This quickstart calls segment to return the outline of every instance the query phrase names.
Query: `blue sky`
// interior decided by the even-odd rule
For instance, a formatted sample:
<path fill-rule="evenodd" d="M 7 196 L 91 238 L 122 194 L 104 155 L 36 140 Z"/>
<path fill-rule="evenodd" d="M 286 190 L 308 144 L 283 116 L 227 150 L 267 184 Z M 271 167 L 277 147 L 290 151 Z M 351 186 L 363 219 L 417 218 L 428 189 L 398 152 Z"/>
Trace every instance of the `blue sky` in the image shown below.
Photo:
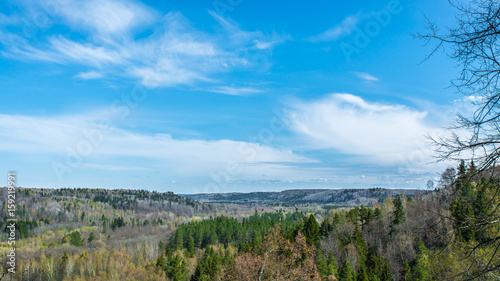
<path fill-rule="evenodd" d="M 448 87 L 459 71 L 442 50 L 421 64 L 432 48 L 412 37 L 412 33 L 425 31 L 426 16 L 442 26 L 453 25 L 455 11 L 444 1 L 331 1 L 272 3 L 268 1 L 225 0 L 207 1 L 85 1 L 67 0 L 33 1 L 23 0 L 0 2 L 0 171 L 18 171 L 18 185 L 34 187 L 81 187 L 136 188 L 183 193 L 278 190 L 294 188 L 362 188 L 378 186 L 392 188 L 424 188 L 428 180 L 435 178 L 449 163 L 435 164 L 425 136 L 445 134 L 443 128 L 453 121 L 455 112 L 470 109 L 469 101 Z"/>

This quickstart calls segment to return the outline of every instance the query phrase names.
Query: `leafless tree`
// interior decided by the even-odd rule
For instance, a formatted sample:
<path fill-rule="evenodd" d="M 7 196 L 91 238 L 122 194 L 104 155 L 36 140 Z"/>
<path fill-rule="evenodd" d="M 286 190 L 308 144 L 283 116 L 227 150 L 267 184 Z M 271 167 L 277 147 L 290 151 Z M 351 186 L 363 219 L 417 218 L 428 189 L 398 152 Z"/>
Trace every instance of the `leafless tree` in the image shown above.
<path fill-rule="evenodd" d="M 473 0 L 466 4 L 456 1 L 449 2 L 458 12 L 456 16 L 457 26 L 447 29 L 443 32 L 433 23 L 429 21 L 428 32 L 423 34 L 415 34 L 417 38 L 424 39 L 427 43 L 436 44 L 429 56 L 441 49 L 446 50 L 449 56 L 460 64 L 461 74 L 451 83 L 457 90 L 467 96 L 478 108 L 473 114 L 459 113 L 456 124 L 450 128 L 451 136 L 432 136 L 433 143 L 436 147 L 438 159 L 461 159 L 467 152 L 471 153 L 472 158 L 481 170 L 493 165 L 500 156 L 500 87 L 499 83 L 500 69 L 500 3 L 496 0 Z"/>
<path fill-rule="evenodd" d="M 444 49 L 451 58 L 459 63 L 461 70 L 460 75 L 452 81 L 452 85 L 474 103 L 475 109 L 472 113 L 460 112 L 455 124 L 450 127 L 450 136 L 430 136 L 436 152 L 436 156 L 439 161 L 446 160 L 459 160 L 463 158 L 470 158 L 477 166 L 479 172 L 493 169 L 500 156 L 500 2 L 496 0 L 473 0 L 466 3 L 450 0 L 449 3 L 457 10 L 455 27 L 441 30 L 430 20 L 427 33 L 414 35 L 418 38 L 423 39 L 428 43 L 436 44 L 429 57 L 439 50 Z M 496 255 L 500 247 L 500 236 L 498 231 L 491 236 L 491 240 L 481 242 L 475 247 L 469 251 L 469 257 L 477 258 L 480 253 L 479 248 L 486 247 L 495 251 L 493 255 L 484 255 L 484 263 L 479 260 L 475 267 L 474 274 L 470 274 L 468 279 L 475 279 L 494 274 L 498 274 L 500 264 Z M 498 230 L 499 224 L 498 211 L 500 207 L 497 199 L 500 189 L 498 186 L 490 204 L 494 205 L 491 211 L 482 223 L 490 229 L 481 229 L 487 231 Z M 447 176 L 444 182 L 449 181 Z"/>

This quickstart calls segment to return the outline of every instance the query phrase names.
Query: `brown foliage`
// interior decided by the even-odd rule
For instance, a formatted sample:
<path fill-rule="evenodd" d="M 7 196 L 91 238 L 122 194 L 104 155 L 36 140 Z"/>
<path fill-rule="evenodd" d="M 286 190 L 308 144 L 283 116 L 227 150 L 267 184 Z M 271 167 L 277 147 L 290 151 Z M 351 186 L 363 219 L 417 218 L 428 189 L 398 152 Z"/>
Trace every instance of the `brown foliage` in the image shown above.
<path fill-rule="evenodd" d="M 234 268 L 232 271 L 236 275 L 228 277 L 228 280 L 317 280 L 321 280 L 314 262 L 315 250 L 315 246 L 307 246 L 305 237 L 300 231 L 293 243 L 281 235 L 281 230 L 279 226 L 276 226 L 270 230 L 261 247 L 255 251 L 247 253 L 240 254 L 235 257 Z"/>

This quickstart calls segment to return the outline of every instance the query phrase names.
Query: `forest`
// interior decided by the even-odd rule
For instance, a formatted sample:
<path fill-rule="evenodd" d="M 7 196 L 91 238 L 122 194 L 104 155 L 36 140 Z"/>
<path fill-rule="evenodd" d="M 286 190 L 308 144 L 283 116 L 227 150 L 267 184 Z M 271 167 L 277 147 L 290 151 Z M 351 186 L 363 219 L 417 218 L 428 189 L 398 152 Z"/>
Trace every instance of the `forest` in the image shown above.
<path fill-rule="evenodd" d="M 18 269 L 13 277 L 21 280 L 173 280 L 497 280 L 500 273 L 500 259 L 499 196 L 500 179 L 493 168 L 479 172 L 473 162 L 466 164 L 463 160 L 457 168 L 448 168 L 441 176 L 440 187 L 434 190 L 407 195 L 388 196 L 382 201 L 365 205 L 315 209 L 308 207 L 301 209 L 272 205 L 252 209 L 200 203 L 170 193 L 124 190 L 46 189 L 19 188 L 17 206 L 19 221 L 17 228 Z M 7 234 L 7 203 L 2 201 L 0 225 L 2 229 L 2 275 L 6 277 Z"/>
<path fill-rule="evenodd" d="M 12 232 L 9 226 L 9 201 L 0 200 L 0 280 L 157 280 L 190 281 L 203 280 L 327 280 L 352 281 L 403 280 L 427 281 L 434 280 L 500 280 L 500 176 L 498 162 L 500 155 L 500 89 L 498 85 L 500 74 L 500 4 L 493 0 L 473 0 L 469 6 L 456 1 L 449 2 L 457 11 L 457 27 L 441 30 L 430 20 L 427 33 L 413 35 L 427 43 L 437 42 L 429 56 L 442 49 L 458 63 L 461 73 L 452 84 L 458 91 L 475 100 L 476 111 L 469 116 L 460 111 L 456 123 L 449 128 L 449 136 L 429 137 L 437 159 L 448 164 L 433 190 L 383 191 L 377 188 L 360 191 L 356 194 L 372 194 L 360 200 L 351 196 L 355 191 L 338 191 L 320 190 L 313 203 L 303 200 L 314 191 L 299 190 L 282 192 L 288 196 L 284 202 L 276 201 L 277 193 L 222 194 L 183 196 L 146 190 L 65 188 L 16 188 L 15 205 L 16 273 L 8 273 L 8 254 L 12 251 L 8 241 Z M 8 187 L 0 188 L 0 196 L 7 199 Z"/>

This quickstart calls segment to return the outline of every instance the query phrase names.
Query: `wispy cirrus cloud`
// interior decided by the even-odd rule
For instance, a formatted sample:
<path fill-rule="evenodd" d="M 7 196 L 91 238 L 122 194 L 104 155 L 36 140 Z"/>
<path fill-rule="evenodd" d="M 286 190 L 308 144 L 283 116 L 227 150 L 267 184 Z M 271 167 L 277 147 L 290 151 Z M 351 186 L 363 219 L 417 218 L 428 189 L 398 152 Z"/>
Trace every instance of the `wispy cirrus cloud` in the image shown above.
<path fill-rule="evenodd" d="M 0 23 L 0 43 L 4 46 L 0 51 L 3 56 L 10 59 L 39 61 L 69 65 L 82 65 L 94 68 L 90 70 L 103 74 L 128 77 L 150 87 L 169 87 L 177 85 L 191 85 L 198 82 L 216 82 L 210 77 L 215 74 L 241 69 L 259 68 L 266 64 L 252 63 L 256 55 L 262 63 L 262 56 L 259 52 L 268 51 L 290 39 L 288 35 L 282 36 L 275 34 L 267 35 L 260 31 L 245 31 L 234 21 L 211 12 L 215 24 L 219 26 L 222 32 L 215 34 L 207 32 L 193 26 L 190 21 L 179 12 L 170 12 L 163 16 L 157 11 L 143 4 L 133 0 L 116 1 L 112 0 L 86 1 L 67 0 L 54 10 L 38 40 L 34 40 L 19 33 L 6 31 L 1 25 L 16 24 L 18 15 L 2 16 Z M 47 10 L 50 3 L 31 1 L 23 1 L 25 8 L 29 10 Z M 63 24 L 72 31 L 58 34 L 58 30 L 52 28 L 57 24 Z M 22 24 L 17 28 L 23 28 Z"/>
<path fill-rule="evenodd" d="M 103 75 L 102 74 L 95 71 L 90 71 L 88 72 L 82 72 L 76 75 L 75 77 L 78 78 L 85 80 L 98 79 L 103 77 Z"/>
<path fill-rule="evenodd" d="M 245 167 L 237 178 L 246 179 L 261 177 L 263 172 L 270 176 L 279 176 L 279 180 L 286 178 L 286 174 L 301 164 L 308 163 L 315 163 L 316 161 L 296 154 L 290 149 L 277 148 L 257 143 L 224 139 L 216 140 L 205 140 L 201 138 L 191 139 L 176 139 L 166 132 L 161 132 L 149 134 L 135 132 L 121 128 L 117 125 L 103 130 L 102 125 L 104 121 L 108 123 L 120 120 L 112 109 L 104 109 L 80 114 L 50 116 L 46 117 L 19 115 L 0 114 L 0 152 L 5 152 L 17 154 L 48 155 L 63 165 L 67 165 L 66 160 L 69 154 L 79 150 L 79 144 L 86 142 L 85 154 L 79 155 L 82 159 L 80 165 L 99 170 L 137 170 L 139 162 L 141 169 L 155 169 L 159 166 L 178 175 L 199 177 L 206 176 L 212 171 L 225 171 L 227 163 L 238 163 Z M 116 165 L 118 158 L 120 165 Z"/>
<path fill-rule="evenodd" d="M 342 22 L 327 30 L 315 36 L 310 37 L 308 40 L 312 42 L 317 42 L 334 41 L 351 34 L 355 29 L 357 25 L 361 20 L 363 18 L 361 14 L 358 14 L 349 16 L 342 20 Z"/>
<path fill-rule="evenodd" d="M 351 72 L 359 78 L 368 81 L 378 81 L 380 80 L 376 77 L 368 73 L 362 72 Z"/>
<path fill-rule="evenodd" d="M 251 87 L 236 87 L 225 86 L 221 87 L 215 88 L 209 91 L 228 95 L 240 96 L 244 96 L 258 93 L 262 93 L 266 91 L 264 90 Z"/>
<path fill-rule="evenodd" d="M 238 23 L 230 19 L 225 18 L 214 12 L 210 11 L 211 16 L 216 20 L 229 36 L 230 40 L 228 43 L 238 45 L 246 45 L 249 49 L 266 50 L 271 50 L 276 46 L 284 43 L 287 41 L 292 40 L 291 36 L 287 34 L 280 35 L 276 33 L 272 33 L 271 35 L 267 35 L 260 31 L 246 31 L 241 28 Z"/>
<path fill-rule="evenodd" d="M 73 29 L 82 30 L 89 32 L 94 36 L 99 36 L 102 41 L 106 39 L 103 37 L 116 36 L 126 36 L 133 29 L 150 25 L 159 19 L 160 15 L 151 8 L 141 3 L 134 1 L 121 1 L 107 0 L 103 1 L 99 0 L 79 1 L 70 0 L 62 2 L 59 10 L 55 13 L 59 13 L 65 22 L 69 24 Z M 43 3 L 38 4 L 43 8 Z"/>

